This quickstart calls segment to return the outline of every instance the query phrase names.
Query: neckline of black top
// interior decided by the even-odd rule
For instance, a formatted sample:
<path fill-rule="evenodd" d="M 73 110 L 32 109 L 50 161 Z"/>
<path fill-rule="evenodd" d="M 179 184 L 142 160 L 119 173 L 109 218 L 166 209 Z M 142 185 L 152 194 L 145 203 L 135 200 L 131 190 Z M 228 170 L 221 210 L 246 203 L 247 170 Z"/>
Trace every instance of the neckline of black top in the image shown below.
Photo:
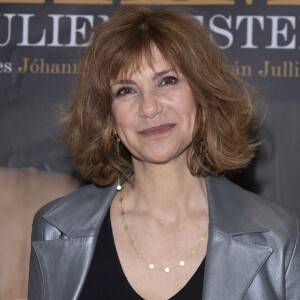
<path fill-rule="evenodd" d="M 113 237 L 110 216 L 110 209 L 109 209 L 103 221 L 88 274 L 87 275 L 79 300 L 108 299 L 119 300 L 141 300 L 143 299 L 133 288 L 128 281 L 121 265 L 116 249 Z M 168 300 L 178 300 L 187 299 L 191 300 L 196 299 L 198 300 L 202 298 L 202 293 L 204 276 L 205 258 L 204 259 L 196 271 L 184 287 Z"/>

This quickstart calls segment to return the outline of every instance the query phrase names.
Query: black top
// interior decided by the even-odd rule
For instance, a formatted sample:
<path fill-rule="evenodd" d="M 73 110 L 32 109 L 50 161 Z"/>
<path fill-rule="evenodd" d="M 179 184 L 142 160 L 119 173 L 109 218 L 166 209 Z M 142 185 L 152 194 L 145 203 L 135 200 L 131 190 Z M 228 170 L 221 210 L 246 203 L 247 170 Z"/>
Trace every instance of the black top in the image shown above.
<path fill-rule="evenodd" d="M 99 235 L 94 254 L 90 268 L 84 285 L 79 300 L 91 300 L 95 299 L 129 300 L 142 300 L 143 298 L 136 293 L 129 283 L 123 271 L 117 254 L 114 242 L 110 218 L 110 211 L 109 209 L 103 222 Z M 184 287 L 169 300 L 179 300 L 186 299 L 190 300 L 197 299 L 197 300 L 202 299 L 202 293 L 204 274 L 205 258 L 200 266 Z"/>

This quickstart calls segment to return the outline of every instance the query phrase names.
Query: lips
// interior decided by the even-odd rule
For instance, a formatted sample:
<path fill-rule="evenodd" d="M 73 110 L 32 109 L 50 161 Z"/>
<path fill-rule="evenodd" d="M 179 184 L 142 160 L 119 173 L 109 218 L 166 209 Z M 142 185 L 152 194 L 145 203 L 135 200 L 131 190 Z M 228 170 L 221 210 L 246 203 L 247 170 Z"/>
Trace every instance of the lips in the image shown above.
<path fill-rule="evenodd" d="M 162 135 L 169 132 L 170 131 L 174 128 L 175 124 L 171 124 L 173 123 L 169 124 L 164 124 L 157 126 L 148 128 L 138 132 L 140 134 L 144 136 L 151 136 Z"/>

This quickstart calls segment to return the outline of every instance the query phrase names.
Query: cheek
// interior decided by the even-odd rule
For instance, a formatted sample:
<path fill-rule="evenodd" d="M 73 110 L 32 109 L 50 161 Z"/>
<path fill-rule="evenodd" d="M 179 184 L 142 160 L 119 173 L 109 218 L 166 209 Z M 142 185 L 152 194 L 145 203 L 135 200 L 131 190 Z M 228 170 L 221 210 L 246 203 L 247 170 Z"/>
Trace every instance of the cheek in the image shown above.
<path fill-rule="evenodd" d="M 120 131 L 125 131 L 130 125 L 134 123 L 133 117 L 132 115 L 126 106 L 126 105 L 117 104 L 112 106 L 112 114 L 117 128 L 120 134 L 122 132 Z"/>
<path fill-rule="evenodd" d="M 196 104 L 194 98 L 194 97 L 189 94 L 187 95 L 183 95 L 179 104 L 177 108 L 177 111 L 179 114 L 184 120 L 186 122 L 193 125 L 195 121 L 197 108 L 196 109 Z M 184 101 L 181 100 L 184 99 Z"/>
<path fill-rule="evenodd" d="M 117 126 L 123 122 L 124 122 L 124 111 L 120 105 L 118 104 L 113 104 L 112 109 L 112 114 L 114 119 Z"/>

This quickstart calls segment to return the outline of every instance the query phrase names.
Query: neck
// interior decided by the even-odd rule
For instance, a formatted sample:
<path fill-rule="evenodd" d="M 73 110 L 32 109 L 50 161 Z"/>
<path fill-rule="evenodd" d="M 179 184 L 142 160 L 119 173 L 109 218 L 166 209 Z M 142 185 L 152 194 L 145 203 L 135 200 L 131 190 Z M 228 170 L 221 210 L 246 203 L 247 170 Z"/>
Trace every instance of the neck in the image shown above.
<path fill-rule="evenodd" d="M 154 164 L 142 162 L 133 159 L 135 173 L 134 178 L 134 186 L 130 193 L 132 196 L 132 200 L 131 207 L 140 211 L 147 211 L 159 216 L 165 217 L 167 215 L 177 217 L 192 209 L 207 209 L 207 202 L 205 181 L 204 178 L 195 177 L 190 172 L 186 163 L 186 159 L 181 159 L 181 161 L 174 161 L 164 164 Z"/>

